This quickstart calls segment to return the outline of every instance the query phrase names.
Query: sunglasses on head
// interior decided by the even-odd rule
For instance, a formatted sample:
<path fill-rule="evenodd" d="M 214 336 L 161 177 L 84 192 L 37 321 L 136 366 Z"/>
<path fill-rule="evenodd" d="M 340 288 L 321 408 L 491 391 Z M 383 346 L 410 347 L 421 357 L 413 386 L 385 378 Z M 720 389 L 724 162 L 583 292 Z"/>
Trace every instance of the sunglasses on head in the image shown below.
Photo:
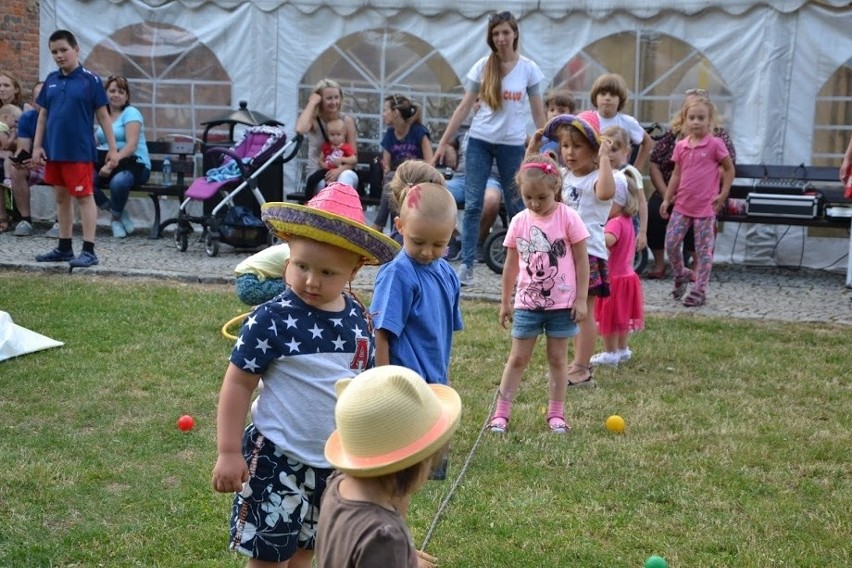
<path fill-rule="evenodd" d="M 495 12 L 490 15 L 488 20 L 490 24 L 499 21 L 507 21 L 511 20 L 513 16 L 512 16 L 511 12 L 507 11 L 499 12 L 500 13 Z"/>
<path fill-rule="evenodd" d="M 694 88 L 692 89 L 688 89 L 685 93 L 685 95 L 689 96 L 694 95 L 706 97 L 709 97 L 709 93 L 706 89 L 702 89 Z"/>

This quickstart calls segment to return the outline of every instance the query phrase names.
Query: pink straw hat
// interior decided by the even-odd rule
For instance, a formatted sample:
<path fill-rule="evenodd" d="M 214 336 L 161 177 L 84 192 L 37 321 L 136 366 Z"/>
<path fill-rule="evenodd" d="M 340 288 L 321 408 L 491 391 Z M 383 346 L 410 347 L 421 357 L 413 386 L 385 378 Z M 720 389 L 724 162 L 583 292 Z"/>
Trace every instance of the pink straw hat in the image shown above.
<path fill-rule="evenodd" d="M 304 237 L 336 246 L 360 254 L 368 264 L 382 264 L 391 261 L 401 247 L 391 238 L 367 226 L 357 191 L 349 185 L 336 182 L 324 188 L 304 205 L 280 202 L 267 203 L 262 206 L 261 213 L 262 219 L 277 237 L 287 241 L 294 236 Z"/>
<path fill-rule="evenodd" d="M 372 368 L 351 379 L 345 379 L 337 382 L 338 401 L 335 409 L 336 429 L 327 441 L 325 447 L 325 456 L 335 468 L 357 477 L 374 477 L 400 471 L 422 461 L 438 451 L 449 441 L 460 422 L 461 400 L 456 391 L 446 385 L 428 384 L 419 374 L 405 367 L 390 365 Z"/>

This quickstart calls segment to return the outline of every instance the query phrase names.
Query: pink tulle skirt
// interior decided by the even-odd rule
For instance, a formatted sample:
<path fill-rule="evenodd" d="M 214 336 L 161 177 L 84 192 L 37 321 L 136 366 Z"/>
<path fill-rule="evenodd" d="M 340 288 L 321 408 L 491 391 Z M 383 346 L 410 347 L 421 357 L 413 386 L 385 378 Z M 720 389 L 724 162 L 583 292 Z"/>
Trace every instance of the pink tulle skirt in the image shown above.
<path fill-rule="evenodd" d="M 605 336 L 642 330 L 644 326 L 643 294 L 640 277 L 632 271 L 629 275 L 610 277 L 610 297 L 595 297 L 594 314 L 600 335 Z"/>

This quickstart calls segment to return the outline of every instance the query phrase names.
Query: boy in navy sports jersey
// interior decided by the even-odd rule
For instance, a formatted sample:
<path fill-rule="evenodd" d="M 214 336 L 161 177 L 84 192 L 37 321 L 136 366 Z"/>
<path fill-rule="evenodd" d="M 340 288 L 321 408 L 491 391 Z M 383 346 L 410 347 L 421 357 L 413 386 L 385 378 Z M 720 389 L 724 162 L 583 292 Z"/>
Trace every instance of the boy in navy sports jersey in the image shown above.
<path fill-rule="evenodd" d="M 50 252 L 35 256 L 38 262 L 69 262 L 70 267 L 88 267 L 99 263 L 94 251 L 97 210 L 93 196 L 94 164 L 98 160 L 92 125 L 96 117 L 104 132 L 108 145 L 107 162 L 115 166 L 118 162 L 116 145 L 107 108 L 108 100 L 100 78 L 79 64 L 79 48 L 75 36 L 68 30 L 56 30 L 49 38 L 48 46 L 59 69 L 49 74 L 36 101 L 40 109 L 33 142 L 32 163 L 37 167 L 45 164 L 45 182 L 54 187 L 60 234 L 59 245 Z M 73 211 L 71 197 L 77 199 L 83 230 L 83 248 L 79 256 L 75 257 L 72 249 Z"/>
<path fill-rule="evenodd" d="M 235 493 L 231 511 L 230 548 L 250 558 L 249 567 L 289 562 L 290 568 L 306 568 L 311 566 L 321 498 L 332 467 L 323 449 L 335 426 L 336 382 L 354 377 L 374 365 L 375 346 L 372 326 L 366 308 L 346 291 L 363 263 L 378 265 L 391 261 L 400 248 L 394 240 L 366 226 L 363 210 L 356 189 L 341 183 L 331 183 L 304 205 L 289 203 L 265 203 L 261 216 L 275 235 L 289 243 L 290 255 L 284 270 L 285 291 L 257 307 L 245 321 L 233 349 L 220 392 L 217 420 L 218 457 L 212 476 L 215 491 Z M 244 427 L 250 409 L 251 425 Z M 251 401 L 262 380 L 262 389 Z"/>

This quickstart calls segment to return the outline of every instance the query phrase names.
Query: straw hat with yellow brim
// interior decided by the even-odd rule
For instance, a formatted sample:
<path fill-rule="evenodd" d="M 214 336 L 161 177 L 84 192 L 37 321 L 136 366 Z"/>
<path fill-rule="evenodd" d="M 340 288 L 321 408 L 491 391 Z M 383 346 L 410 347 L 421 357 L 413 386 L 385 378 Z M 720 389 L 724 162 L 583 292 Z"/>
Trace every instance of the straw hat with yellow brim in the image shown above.
<path fill-rule="evenodd" d="M 355 477 L 376 477 L 400 471 L 420 462 L 440 450 L 449 440 L 460 424 L 461 400 L 457 392 L 447 385 L 427 384 L 419 374 L 405 367 L 390 365 L 372 368 L 351 379 L 337 381 L 338 399 L 335 410 L 337 428 L 326 442 L 324 454 L 333 467 Z"/>
<path fill-rule="evenodd" d="M 394 240 L 367 226 L 360 200 L 356 191 L 352 186 L 336 182 L 325 187 L 304 205 L 281 202 L 272 202 L 264 204 L 261 209 L 261 217 L 275 235 L 283 240 L 288 241 L 295 236 L 303 237 L 329 244 L 354 252 L 362 256 L 367 264 L 381 265 L 392 260 L 401 247 Z"/>

